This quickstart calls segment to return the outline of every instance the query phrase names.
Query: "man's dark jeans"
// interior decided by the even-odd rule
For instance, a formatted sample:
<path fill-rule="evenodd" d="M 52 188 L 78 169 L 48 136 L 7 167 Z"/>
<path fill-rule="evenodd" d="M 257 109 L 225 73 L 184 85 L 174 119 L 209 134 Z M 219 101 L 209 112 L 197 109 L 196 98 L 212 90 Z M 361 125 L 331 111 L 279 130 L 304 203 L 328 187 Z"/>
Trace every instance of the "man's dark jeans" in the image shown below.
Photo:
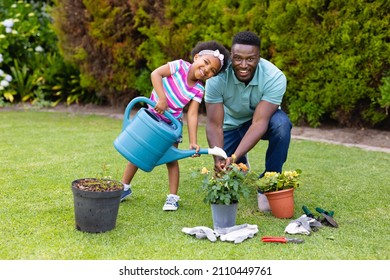
<path fill-rule="evenodd" d="M 291 134 L 292 124 L 286 113 L 281 110 L 277 110 L 273 115 L 270 120 L 268 129 L 266 133 L 262 138 L 262 140 L 268 140 L 268 147 L 265 158 L 265 172 L 281 172 L 283 165 L 287 159 L 288 151 L 291 138 Z M 230 156 L 234 153 L 240 142 L 249 128 L 253 120 L 249 120 L 240 127 L 229 131 L 224 131 L 224 149 L 228 156 Z M 237 163 L 241 162 L 247 164 L 247 160 L 246 155 L 238 159 Z M 259 176 L 262 177 L 264 173 Z"/>

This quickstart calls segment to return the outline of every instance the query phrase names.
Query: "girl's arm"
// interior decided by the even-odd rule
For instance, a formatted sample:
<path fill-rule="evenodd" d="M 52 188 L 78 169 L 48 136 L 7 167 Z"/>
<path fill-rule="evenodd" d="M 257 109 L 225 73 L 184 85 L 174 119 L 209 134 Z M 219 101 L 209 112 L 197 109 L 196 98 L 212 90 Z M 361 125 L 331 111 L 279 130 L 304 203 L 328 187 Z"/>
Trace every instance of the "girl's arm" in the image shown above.
<path fill-rule="evenodd" d="M 159 99 L 154 109 L 160 114 L 161 114 L 165 113 L 163 112 L 168 109 L 168 105 L 166 99 L 165 93 L 163 89 L 163 86 L 162 79 L 171 75 L 170 68 L 168 64 L 165 64 L 155 69 L 151 74 L 151 80 L 153 87 L 157 94 L 159 98 Z"/>
<path fill-rule="evenodd" d="M 194 149 L 198 152 L 200 148 L 198 144 L 197 143 L 197 137 L 198 119 L 198 115 L 199 103 L 193 100 L 191 100 L 189 104 L 189 106 L 187 114 L 187 119 L 188 131 L 189 135 L 190 149 Z"/>

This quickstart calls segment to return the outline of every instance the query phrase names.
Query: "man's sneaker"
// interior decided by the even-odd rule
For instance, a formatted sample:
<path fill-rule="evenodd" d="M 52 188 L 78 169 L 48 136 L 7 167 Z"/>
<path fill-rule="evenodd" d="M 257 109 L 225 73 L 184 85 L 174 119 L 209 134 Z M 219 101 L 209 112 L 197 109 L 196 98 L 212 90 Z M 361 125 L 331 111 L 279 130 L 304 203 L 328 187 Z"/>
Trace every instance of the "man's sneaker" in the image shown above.
<path fill-rule="evenodd" d="M 166 211 L 173 211 L 177 210 L 179 206 L 178 203 L 180 197 L 175 195 L 170 195 L 172 194 L 168 195 L 167 194 L 167 198 L 165 203 L 163 207 L 163 210 Z"/>
<path fill-rule="evenodd" d="M 131 196 L 132 192 L 131 188 L 129 188 L 129 189 L 122 192 L 121 198 L 120 200 L 121 202 L 126 199 L 126 198 Z"/>

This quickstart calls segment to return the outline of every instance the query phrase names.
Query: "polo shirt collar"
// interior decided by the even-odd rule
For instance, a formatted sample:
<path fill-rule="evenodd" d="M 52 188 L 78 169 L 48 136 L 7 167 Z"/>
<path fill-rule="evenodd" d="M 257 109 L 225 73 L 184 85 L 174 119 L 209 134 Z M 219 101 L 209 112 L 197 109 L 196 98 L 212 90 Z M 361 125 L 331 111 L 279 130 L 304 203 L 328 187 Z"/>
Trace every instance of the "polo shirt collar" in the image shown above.
<path fill-rule="evenodd" d="M 260 66 L 260 61 L 257 66 L 255 71 L 255 75 L 253 77 L 251 81 L 248 85 L 248 86 L 250 85 L 252 86 L 260 84 L 259 83 L 258 78 L 259 74 L 258 76 L 259 71 L 261 71 Z M 245 87 L 245 84 L 243 82 L 239 81 L 235 75 L 233 70 L 232 65 L 230 65 L 231 69 L 231 71 L 233 78 L 235 84 L 243 84 Z"/>

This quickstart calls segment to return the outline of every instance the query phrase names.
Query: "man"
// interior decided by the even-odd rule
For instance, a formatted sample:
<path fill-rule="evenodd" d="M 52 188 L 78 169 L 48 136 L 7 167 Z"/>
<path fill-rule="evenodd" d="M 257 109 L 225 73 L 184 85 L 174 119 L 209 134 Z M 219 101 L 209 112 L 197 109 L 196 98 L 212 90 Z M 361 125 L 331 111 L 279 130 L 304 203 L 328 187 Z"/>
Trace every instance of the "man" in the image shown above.
<path fill-rule="evenodd" d="M 233 153 L 236 158 L 236 163 L 244 163 L 249 166 L 247 154 L 261 139 L 269 141 L 268 148 L 266 154 L 265 170 L 260 176 L 269 171 L 281 172 L 283 165 L 287 158 L 288 150 L 291 137 L 291 131 L 292 125 L 288 117 L 280 108 L 283 96 L 286 90 L 286 77 L 277 67 L 270 62 L 260 57 L 260 39 L 254 32 L 244 31 L 236 34 L 233 38 L 231 52 L 231 62 L 226 71 L 217 76 L 207 80 L 205 91 L 205 100 L 207 115 L 206 131 L 209 147 L 223 147 L 228 156 L 226 160 L 220 157 L 214 157 L 216 171 L 220 170 L 231 163 Z"/>

